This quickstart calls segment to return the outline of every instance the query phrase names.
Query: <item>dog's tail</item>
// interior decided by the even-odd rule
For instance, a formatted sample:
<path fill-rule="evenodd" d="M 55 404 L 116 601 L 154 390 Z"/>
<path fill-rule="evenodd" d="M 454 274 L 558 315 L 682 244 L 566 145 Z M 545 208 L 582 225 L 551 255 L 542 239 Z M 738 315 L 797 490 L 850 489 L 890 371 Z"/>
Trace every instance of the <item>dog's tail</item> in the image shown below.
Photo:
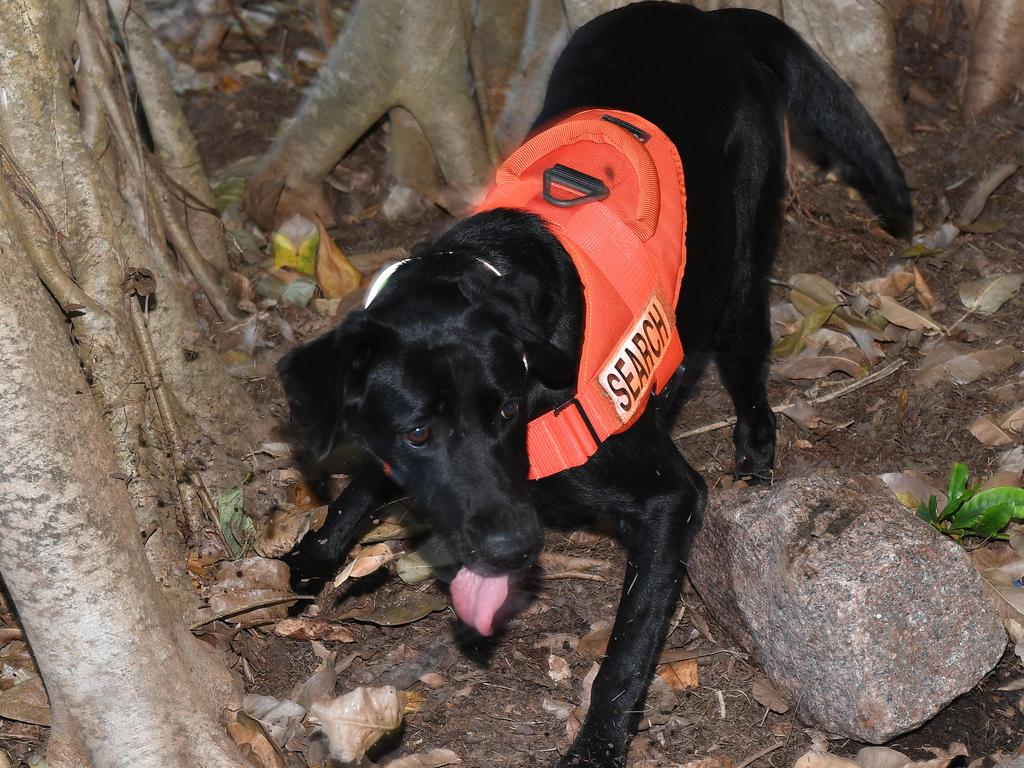
<path fill-rule="evenodd" d="M 878 127 L 851 90 L 832 68 L 807 45 L 789 26 L 772 16 L 752 9 L 722 9 L 714 12 L 724 20 L 754 57 L 771 71 L 777 79 L 785 106 L 816 145 L 824 145 L 829 158 L 840 160 L 847 181 L 860 192 L 880 217 L 883 225 L 893 236 L 910 237 L 914 227 L 913 209 L 905 178 L 891 148 Z"/>

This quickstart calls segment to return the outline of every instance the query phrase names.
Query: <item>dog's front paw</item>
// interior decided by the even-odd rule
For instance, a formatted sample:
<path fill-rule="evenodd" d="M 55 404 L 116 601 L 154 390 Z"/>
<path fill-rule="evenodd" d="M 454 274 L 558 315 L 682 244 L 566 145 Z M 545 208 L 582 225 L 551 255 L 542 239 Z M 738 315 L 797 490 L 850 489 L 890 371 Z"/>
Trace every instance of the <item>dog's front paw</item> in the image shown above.
<path fill-rule="evenodd" d="M 626 757 L 623 749 L 606 740 L 596 737 L 583 740 L 578 739 L 573 745 L 568 753 L 556 764 L 555 768 L 625 768 L 626 762 Z"/>

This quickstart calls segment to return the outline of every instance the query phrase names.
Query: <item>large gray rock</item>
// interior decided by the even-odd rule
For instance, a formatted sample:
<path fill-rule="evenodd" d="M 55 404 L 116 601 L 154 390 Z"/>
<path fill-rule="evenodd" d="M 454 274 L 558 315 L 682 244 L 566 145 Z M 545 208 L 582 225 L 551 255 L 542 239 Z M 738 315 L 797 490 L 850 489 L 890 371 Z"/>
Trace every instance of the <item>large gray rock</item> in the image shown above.
<path fill-rule="evenodd" d="M 972 688 L 998 661 L 1007 645 L 1003 626 L 979 576 L 959 546 L 907 512 L 874 477 L 843 478 L 829 474 L 779 483 L 772 488 L 733 490 L 713 494 L 690 558 L 690 577 L 713 614 L 758 661 L 772 681 L 808 717 L 832 731 L 863 741 L 879 744 L 920 725 L 957 696 Z"/>

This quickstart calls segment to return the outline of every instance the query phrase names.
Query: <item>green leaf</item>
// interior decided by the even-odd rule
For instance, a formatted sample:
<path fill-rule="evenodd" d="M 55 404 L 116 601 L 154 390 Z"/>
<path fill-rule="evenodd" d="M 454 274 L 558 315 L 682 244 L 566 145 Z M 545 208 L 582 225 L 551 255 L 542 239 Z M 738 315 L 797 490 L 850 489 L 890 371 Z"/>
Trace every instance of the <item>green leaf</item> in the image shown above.
<path fill-rule="evenodd" d="M 935 512 L 936 498 L 933 494 L 929 500 L 928 504 L 921 502 L 918 507 L 917 512 L 917 516 L 926 522 L 934 526 L 938 521 Z"/>
<path fill-rule="evenodd" d="M 780 339 L 774 346 L 772 350 L 773 356 L 777 358 L 790 358 L 796 356 L 804 348 L 806 336 L 818 330 L 826 324 L 839 306 L 838 302 L 819 306 L 804 317 L 798 330 Z"/>
<path fill-rule="evenodd" d="M 983 512 L 990 507 L 1002 504 L 1008 504 L 1012 507 L 1011 516 L 1024 519 L 1024 488 L 1012 487 L 997 487 L 978 492 L 965 502 L 958 512 L 952 523 L 954 527 L 970 527 L 970 525 L 959 526 L 955 524 L 959 518 L 977 520 Z"/>
<path fill-rule="evenodd" d="M 982 538 L 991 538 L 1000 532 L 1009 522 L 1013 514 L 1014 508 L 1011 503 L 1005 502 L 986 507 L 970 530 L 971 533 Z"/>
<path fill-rule="evenodd" d="M 968 467 L 962 463 L 955 463 L 953 466 L 948 487 L 948 499 L 952 501 L 960 496 L 966 488 L 969 475 Z"/>
<path fill-rule="evenodd" d="M 941 253 L 941 249 L 932 249 L 922 244 L 915 244 L 904 251 L 904 258 L 916 258 L 934 255 Z"/>
<path fill-rule="evenodd" d="M 241 557 L 248 544 L 255 539 L 255 527 L 252 521 L 244 512 L 243 508 L 244 498 L 241 486 L 235 486 L 217 497 L 218 521 L 222 535 L 229 552 L 234 559 Z"/>

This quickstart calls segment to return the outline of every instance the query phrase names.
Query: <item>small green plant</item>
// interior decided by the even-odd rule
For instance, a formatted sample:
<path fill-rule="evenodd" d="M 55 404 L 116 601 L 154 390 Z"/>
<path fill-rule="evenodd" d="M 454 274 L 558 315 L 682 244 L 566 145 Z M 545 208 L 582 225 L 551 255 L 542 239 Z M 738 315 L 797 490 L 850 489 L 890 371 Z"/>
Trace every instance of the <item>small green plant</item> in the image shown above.
<path fill-rule="evenodd" d="M 1024 488 L 1014 487 L 999 487 L 982 490 L 979 483 L 968 487 L 969 472 L 966 464 L 956 463 L 953 467 L 948 486 L 948 501 L 940 512 L 937 508 L 937 498 L 932 494 L 927 504 L 921 501 L 916 514 L 940 531 L 959 541 L 965 536 L 1005 540 L 1009 537 L 1001 531 L 1013 520 L 1024 520 Z"/>

